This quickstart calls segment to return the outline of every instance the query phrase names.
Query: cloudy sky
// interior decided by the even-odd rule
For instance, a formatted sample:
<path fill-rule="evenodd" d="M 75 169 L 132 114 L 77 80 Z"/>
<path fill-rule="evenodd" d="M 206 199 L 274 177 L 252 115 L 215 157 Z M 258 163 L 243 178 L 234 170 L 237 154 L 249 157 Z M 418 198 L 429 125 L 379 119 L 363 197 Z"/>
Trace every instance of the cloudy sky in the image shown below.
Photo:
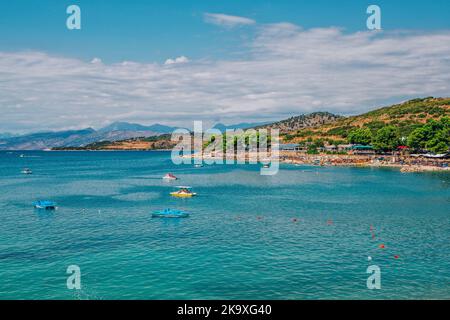
<path fill-rule="evenodd" d="M 366 27 L 368 1 L 352 0 L 338 5 L 336 1 L 272 1 L 266 0 L 244 1 L 108 1 L 101 0 L 81 1 L 44 1 L 35 2 L 20 0 L 10 4 L 4 1 L 0 5 L 0 132 L 22 132 L 100 127 L 115 121 L 127 121 L 145 124 L 160 123 L 190 127 L 193 120 L 230 123 L 279 119 L 307 112 L 328 111 L 343 114 L 355 114 L 388 104 L 422 96 L 450 96 L 450 5 L 448 1 L 377 1 L 382 11 L 382 31 L 369 31 Z M 81 9 L 82 29 L 69 31 L 66 27 L 66 6 L 77 3 Z"/>

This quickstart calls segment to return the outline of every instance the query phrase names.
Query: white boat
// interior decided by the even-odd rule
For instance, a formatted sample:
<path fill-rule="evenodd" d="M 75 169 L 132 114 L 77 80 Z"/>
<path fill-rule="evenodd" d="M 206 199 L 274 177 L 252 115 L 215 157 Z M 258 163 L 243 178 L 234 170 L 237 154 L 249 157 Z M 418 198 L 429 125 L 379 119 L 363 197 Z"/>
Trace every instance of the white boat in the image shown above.
<path fill-rule="evenodd" d="M 21 173 L 26 174 L 32 174 L 32 170 L 28 168 L 24 168 L 21 172 Z"/>
<path fill-rule="evenodd" d="M 166 174 L 163 178 L 165 180 L 177 180 L 178 178 L 172 174 L 170 173 Z"/>
<path fill-rule="evenodd" d="M 428 153 L 430 154 L 424 154 L 423 156 L 427 158 L 434 158 L 438 159 L 440 158 L 444 158 L 448 155 L 446 154 L 432 154 Z"/>

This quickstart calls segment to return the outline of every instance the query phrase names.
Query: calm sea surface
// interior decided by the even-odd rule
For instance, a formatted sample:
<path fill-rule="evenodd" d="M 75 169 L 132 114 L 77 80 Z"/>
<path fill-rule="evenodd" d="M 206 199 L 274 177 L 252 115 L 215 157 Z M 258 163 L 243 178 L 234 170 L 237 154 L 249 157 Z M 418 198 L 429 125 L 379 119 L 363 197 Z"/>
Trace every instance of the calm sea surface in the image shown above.
<path fill-rule="evenodd" d="M 197 168 L 187 165 L 173 166 L 168 152 L 25 152 L 22 158 L 19 153 L 0 152 L 0 299 L 314 299 L 450 299 L 450 174 L 403 174 L 396 170 L 357 168 L 328 168 L 282 165 L 277 176 L 261 176 L 257 165 L 220 165 Z M 183 209 L 192 213 L 190 218 L 177 220 L 151 219 L 151 212 L 166 208 Z M 66 284 L 68 265 L 78 265 L 81 269 L 81 291 L 68 290 Z M 381 290 L 369 290 L 366 285 L 368 265 L 378 265 L 381 269 Z M 169 194 L 177 184 L 191 185 L 199 196 L 191 199 L 170 198 Z M 34 210 L 31 203 L 39 198 L 58 202 L 58 209 L 53 213 Z M 160 177 L 170 171 L 181 179 L 176 182 L 164 182 Z M 26 176 L 19 172 L 25 167 L 31 168 L 34 174 Z"/>

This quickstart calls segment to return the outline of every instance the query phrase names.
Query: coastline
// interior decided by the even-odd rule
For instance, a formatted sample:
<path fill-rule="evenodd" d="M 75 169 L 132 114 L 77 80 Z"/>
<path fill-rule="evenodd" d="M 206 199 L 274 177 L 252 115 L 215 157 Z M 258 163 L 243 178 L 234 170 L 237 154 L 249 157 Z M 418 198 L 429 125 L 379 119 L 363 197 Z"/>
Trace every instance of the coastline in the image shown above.
<path fill-rule="evenodd" d="M 314 164 L 322 166 L 336 166 L 382 168 L 393 168 L 398 169 L 402 172 L 450 172 L 450 159 L 417 159 L 419 158 L 403 155 L 382 155 L 378 156 L 354 155 L 330 155 L 326 154 L 312 155 L 292 155 L 284 153 L 282 156 L 280 154 L 281 162 L 295 164 Z"/>
<path fill-rule="evenodd" d="M 406 173 L 413 172 L 450 172 L 450 159 L 422 159 L 415 157 L 403 155 L 381 155 L 377 156 L 371 155 L 357 155 L 319 154 L 315 155 L 305 154 L 300 154 L 289 152 L 280 152 L 279 159 L 281 163 L 297 165 L 311 165 L 327 167 L 351 167 L 384 168 L 391 168 L 398 169 L 402 172 Z M 270 156 L 262 158 L 258 158 L 258 153 L 248 153 L 243 157 L 227 157 L 227 160 L 243 161 L 247 162 L 251 159 L 258 159 L 259 162 L 269 162 L 273 160 Z M 208 154 L 194 155 L 184 157 L 200 158 L 210 160 L 220 160 L 221 158 Z"/>
<path fill-rule="evenodd" d="M 406 155 L 361 155 L 339 154 L 318 154 L 314 155 L 294 152 L 279 152 L 279 159 L 280 163 L 299 165 L 311 165 L 327 167 L 333 166 L 336 167 L 356 167 L 379 168 L 393 168 L 405 173 L 434 172 L 450 172 L 450 159 L 423 159 Z M 50 152 L 131 152 L 171 152 L 171 149 L 73 149 L 53 150 L 1 150 L 5 152 L 31 152 L 35 151 Z M 248 162 L 249 158 L 254 159 L 258 159 L 258 162 L 269 162 L 273 161 L 270 155 L 260 159 L 257 152 L 248 153 L 243 157 L 228 157 L 221 160 L 232 160 L 244 162 Z M 220 157 L 216 157 L 210 154 L 195 154 L 182 156 L 184 157 L 201 158 L 204 160 L 220 160 Z"/>

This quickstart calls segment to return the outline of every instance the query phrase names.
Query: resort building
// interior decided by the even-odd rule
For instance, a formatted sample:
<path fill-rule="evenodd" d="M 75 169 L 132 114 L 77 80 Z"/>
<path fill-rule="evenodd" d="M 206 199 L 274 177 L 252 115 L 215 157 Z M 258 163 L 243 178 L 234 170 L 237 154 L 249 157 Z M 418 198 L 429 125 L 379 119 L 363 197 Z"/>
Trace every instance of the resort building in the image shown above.
<path fill-rule="evenodd" d="M 355 145 L 353 144 L 341 144 L 337 146 L 337 151 L 341 152 L 343 151 L 347 151 L 351 150 L 351 148 Z"/>
<path fill-rule="evenodd" d="M 356 155 L 374 155 L 375 153 L 375 152 L 372 146 L 368 145 L 355 145 L 351 147 L 350 153 Z"/>
<path fill-rule="evenodd" d="M 279 146 L 279 150 L 282 151 L 293 151 L 291 152 L 301 151 L 301 146 L 299 144 L 295 144 L 291 143 L 292 144 L 280 144 Z"/>
<path fill-rule="evenodd" d="M 338 147 L 335 145 L 325 145 L 324 148 L 325 151 L 330 152 L 334 152 L 338 151 Z"/>

